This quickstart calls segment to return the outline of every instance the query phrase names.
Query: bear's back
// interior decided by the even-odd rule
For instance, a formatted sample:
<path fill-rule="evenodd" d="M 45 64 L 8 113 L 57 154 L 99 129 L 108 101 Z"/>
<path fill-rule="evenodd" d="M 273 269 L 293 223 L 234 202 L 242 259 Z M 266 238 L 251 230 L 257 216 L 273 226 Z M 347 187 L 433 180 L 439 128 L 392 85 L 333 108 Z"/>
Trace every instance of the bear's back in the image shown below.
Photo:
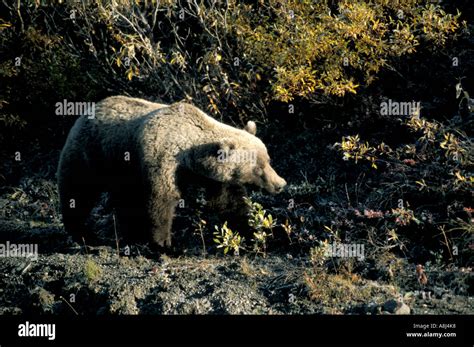
<path fill-rule="evenodd" d="M 101 101 L 97 104 L 95 117 L 100 121 L 105 122 L 114 122 L 122 120 L 129 120 L 143 116 L 151 112 L 169 106 L 162 104 L 156 103 L 141 99 L 124 96 L 112 96 Z"/>

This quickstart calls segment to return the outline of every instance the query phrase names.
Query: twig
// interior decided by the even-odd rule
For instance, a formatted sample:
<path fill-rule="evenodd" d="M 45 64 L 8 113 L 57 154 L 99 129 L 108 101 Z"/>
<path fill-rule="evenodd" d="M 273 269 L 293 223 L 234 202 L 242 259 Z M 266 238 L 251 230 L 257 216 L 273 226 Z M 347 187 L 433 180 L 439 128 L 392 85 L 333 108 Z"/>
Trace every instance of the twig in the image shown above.
<path fill-rule="evenodd" d="M 29 262 L 23 269 L 21 272 L 21 275 L 25 274 L 31 267 L 32 263 L 33 262 Z"/>
<path fill-rule="evenodd" d="M 345 188 L 346 195 L 348 202 L 348 207 L 351 207 L 351 203 L 350 198 L 347 187 L 347 183 L 344 184 Z"/>
<path fill-rule="evenodd" d="M 88 255 L 88 251 L 86 243 L 84 237 L 82 237 L 82 239 L 87 256 Z"/>
<path fill-rule="evenodd" d="M 116 223 L 115 212 L 113 215 L 114 228 L 116 244 L 117 252 L 117 256 L 120 257 L 120 253 L 119 242 L 117 232 Z"/>
<path fill-rule="evenodd" d="M 19 0 L 17 0 L 17 13 L 21 23 L 21 31 L 24 32 L 24 24 L 21 14 L 20 9 L 21 1 Z"/>
<path fill-rule="evenodd" d="M 79 314 L 69 302 L 62 296 L 60 296 L 60 299 L 64 301 L 73 311 L 76 315 L 80 315 Z"/>
<path fill-rule="evenodd" d="M 156 24 L 157 15 L 160 4 L 160 0 L 158 0 L 156 5 L 155 10 L 153 14 L 151 30 L 152 33 L 152 35 Z"/>

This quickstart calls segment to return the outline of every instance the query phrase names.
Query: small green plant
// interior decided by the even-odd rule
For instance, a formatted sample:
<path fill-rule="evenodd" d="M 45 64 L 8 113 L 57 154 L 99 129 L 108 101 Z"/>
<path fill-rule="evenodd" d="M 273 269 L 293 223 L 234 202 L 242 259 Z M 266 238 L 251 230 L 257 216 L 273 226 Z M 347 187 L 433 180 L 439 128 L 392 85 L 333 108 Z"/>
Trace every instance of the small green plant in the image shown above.
<path fill-rule="evenodd" d="M 463 185 L 472 186 L 474 185 L 474 176 L 464 174 L 459 171 L 457 171 L 454 173 L 455 179 L 455 183 L 454 181 L 455 186 L 459 186 Z"/>
<path fill-rule="evenodd" d="M 100 267 L 95 261 L 90 258 L 88 259 L 87 259 L 84 265 L 83 273 L 88 282 L 95 282 L 100 276 L 102 272 L 101 268 Z"/>
<path fill-rule="evenodd" d="M 207 227 L 207 222 L 199 216 L 198 219 L 193 222 L 194 232 L 200 236 L 202 244 L 203 254 L 204 255 L 206 255 L 207 254 L 204 236 L 204 233 Z"/>
<path fill-rule="evenodd" d="M 405 123 L 413 132 L 421 132 L 424 134 L 419 139 L 420 142 L 425 143 L 437 143 L 442 150 L 443 148 L 445 157 L 452 160 L 457 163 L 463 165 L 472 165 L 472 153 L 473 145 L 471 139 L 465 134 L 458 129 L 447 126 L 434 120 L 432 122 L 425 119 L 416 117 L 412 117 Z M 454 134 L 456 131 L 457 135 Z"/>
<path fill-rule="evenodd" d="M 467 153 L 467 149 L 463 147 L 463 143 L 458 137 L 451 133 L 447 132 L 443 134 L 444 140 L 440 143 L 440 147 L 445 150 L 445 156 L 459 162 L 464 163 L 466 162 Z"/>
<path fill-rule="evenodd" d="M 241 248 L 242 250 L 242 245 L 244 238 L 240 236 L 238 232 L 234 232 L 227 226 L 227 222 L 225 222 L 222 227 L 215 226 L 216 231 L 214 233 L 215 236 L 213 241 L 217 244 L 217 248 L 223 248 L 224 254 L 228 254 L 229 250 L 233 250 L 234 255 L 239 255 Z"/>
<path fill-rule="evenodd" d="M 423 118 L 412 116 L 414 117 L 410 117 L 406 124 L 412 131 L 418 132 L 422 132 L 424 134 L 418 140 L 425 143 L 431 142 L 432 143 L 435 141 L 436 135 L 439 130 L 440 126 L 441 125 L 434 121 L 429 121 Z"/>
<path fill-rule="evenodd" d="M 290 223 L 288 219 L 286 219 L 284 225 L 283 223 L 279 225 L 285 230 L 285 231 L 287 235 L 290 242 L 291 243 L 292 243 L 291 236 L 294 232 L 294 228 L 293 227 Z"/>
<path fill-rule="evenodd" d="M 371 146 L 368 142 L 362 143 L 358 134 L 354 136 L 343 137 L 340 143 L 336 143 L 334 146 L 342 151 L 343 155 L 343 160 L 348 160 L 353 159 L 357 165 L 359 160 L 363 159 L 371 163 L 371 168 L 378 169 L 376 162 L 378 160 L 377 155 L 391 152 L 391 148 L 386 145 L 383 142 L 376 147 Z"/>
<path fill-rule="evenodd" d="M 415 222 L 416 224 L 420 224 L 420 221 L 415 217 L 414 213 L 411 209 L 403 207 L 400 208 L 392 209 L 392 214 L 395 218 L 395 223 L 398 225 L 405 226 L 411 224 L 411 222 Z"/>
<path fill-rule="evenodd" d="M 263 209 L 262 205 L 256 202 L 250 201 L 252 200 L 248 198 L 244 198 L 246 203 L 249 208 L 248 217 L 249 215 L 248 223 L 251 228 L 255 230 L 253 234 L 254 250 L 257 254 L 260 253 L 266 256 L 267 242 L 267 238 L 273 235 L 272 229 L 274 228 L 277 223 L 273 218 L 273 216 Z"/>
<path fill-rule="evenodd" d="M 253 233 L 254 249 L 253 247 L 254 251 L 258 254 L 260 253 L 265 257 L 266 257 L 267 243 L 267 239 L 271 234 L 267 233 L 264 231 L 257 231 Z"/>
<path fill-rule="evenodd" d="M 315 267 L 319 267 L 323 266 L 325 262 L 328 258 L 328 254 L 329 244 L 328 240 L 323 240 L 325 241 L 319 241 L 317 246 L 314 247 L 310 249 L 310 258 L 311 262 Z"/>
<path fill-rule="evenodd" d="M 249 208 L 248 214 L 249 218 L 248 222 L 249 226 L 258 231 L 267 230 L 271 231 L 273 227 L 275 227 L 276 223 L 276 219 L 274 220 L 272 215 L 267 213 L 267 211 L 263 209 L 262 205 L 256 202 L 254 202 L 249 198 L 244 198 L 245 201 Z"/>

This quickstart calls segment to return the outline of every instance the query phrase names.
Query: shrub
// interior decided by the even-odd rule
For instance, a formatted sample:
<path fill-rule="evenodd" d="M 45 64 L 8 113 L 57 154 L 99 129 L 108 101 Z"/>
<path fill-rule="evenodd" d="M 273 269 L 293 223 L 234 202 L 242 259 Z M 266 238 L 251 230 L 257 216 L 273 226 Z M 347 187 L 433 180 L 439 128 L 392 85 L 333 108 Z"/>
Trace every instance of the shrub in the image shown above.
<path fill-rule="evenodd" d="M 240 43 L 256 68 L 254 73 L 266 76 L 270 80 L 271 90 L 269 97 L 286 102 L 290 101 L 296 97 L 300 97 L 315 101 L 321 101 L 321 94 L 328 96 L 343 96 L 348 93 L 355 93 L 361 85 L 368 85 L 372 83 L 381 69 L 389 67 L 395 58 L 414 53 L 422 41 L 432 46 L 441 46 L 460 32 L 459 14 L 453 15 L 445 13 L 439 6 L 427 5 L 425 1 L 411 1 L 411 5 L 403 4 L 395 6 L 388 1 L 376 1 L 364 2 L 344 0 L 338 2 L 338 7 L 331 11 L 328 0 L 319 2 L 290 0 L 283 2 L 272 0 L 263 6 L 239 5 L 239 15 L 236 19 L 236 33 L 240 35 Z"/>
<path fill-rule="evenodd" d="M 423 239 L 427 234 L 433 238 L 425 243 L 428 249 L 434 239 L 449 258 L 453 259 L 453 248 L 455 247 L 462 259 L 470 252 L 467 246 L 467 241 L 472 235 L 472 230 L 463 223 L 471 224 L 471 196 L 474 179 L 472 171 L 474 162 L 474 150 L 471 138 L 463 131 L 464 123 L 455 118 L 445 123 L 412 116 L 402 123 L 415 135 L 415 144 L 400 144 L 393 149 L 383 144 L 376 146 L 361 142 L 359 136 L 344 137 L 341 143 L 336 143 L 336 148 L 341 151 L 345 160 L 353 160 L 356 164 L 361 158 L 370 162 L 377 180 L 366 198 L 370 205 L 365 207 L 364 214 L 357 210 L 355 212 L 360 219 L 370 220 L 372 214 L 377 214 L 384 222 L 385 227 L 380 229 L 391 231 L 393 241 L 399 241 L 396 235 L 400 232 L 413 241 Z M 366 208 L 375 207 L 380 211 L 371 211 Z M 392 210 L 384 212 L 379 210 L 384 208 Z M 444 230 L 451 230 L 447 234 Z"/>
<path fill-rule="evenodd" d="M 345 0 L 334 6 L 332 1 L 271 1 L 254 4 L 232 0 L 227 2 L 177 0 L 133 2 L 131 1 L 61 2 L 55 5 L 37 1 L 0 4 L 3 16 L 0 20 L 1 40 L 0 78 L 4 80 L 0 94 L 0 104 L 5 105 L 1 112 L 6 115 L 27 108 L 51 113 L 53 103 L 63 99 L 97 100 L 111 94 L 153 95 L 158 101 L 169 102 L 187 98 L 213 114 L 223 116 L 223 111 L 241 122 L 248 114 L 266 121 L 266 104 L 274 99 L 287 102 L 297 97 L 319 102 L 333 96 L 344 96 L 372 83 L 382 69 L 391 69 L 399 57 L 412 54 L 421 46 L 438 47 L 459 36 L 461 26 L 460 15 L 446 13 L 440 6 L 428 5 L 428 1 L 415 0 L 395 5 L 389 1 L 375 0 L 368 2 Z M 16 66 L 16 58 L 21 58 L 21 64 Z"/>

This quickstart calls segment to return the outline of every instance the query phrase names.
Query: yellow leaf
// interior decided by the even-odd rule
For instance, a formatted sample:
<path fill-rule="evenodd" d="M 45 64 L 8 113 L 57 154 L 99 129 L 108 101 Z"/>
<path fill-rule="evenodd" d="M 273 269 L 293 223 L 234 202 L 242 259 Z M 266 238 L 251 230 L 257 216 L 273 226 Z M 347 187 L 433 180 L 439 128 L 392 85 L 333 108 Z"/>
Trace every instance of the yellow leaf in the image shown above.
<path fill-rule="evenodd" d="M 131 80 L 133 76 L 133 70 L 131 67 L 127 72 L 127 76 L 128 80 Z"/>

